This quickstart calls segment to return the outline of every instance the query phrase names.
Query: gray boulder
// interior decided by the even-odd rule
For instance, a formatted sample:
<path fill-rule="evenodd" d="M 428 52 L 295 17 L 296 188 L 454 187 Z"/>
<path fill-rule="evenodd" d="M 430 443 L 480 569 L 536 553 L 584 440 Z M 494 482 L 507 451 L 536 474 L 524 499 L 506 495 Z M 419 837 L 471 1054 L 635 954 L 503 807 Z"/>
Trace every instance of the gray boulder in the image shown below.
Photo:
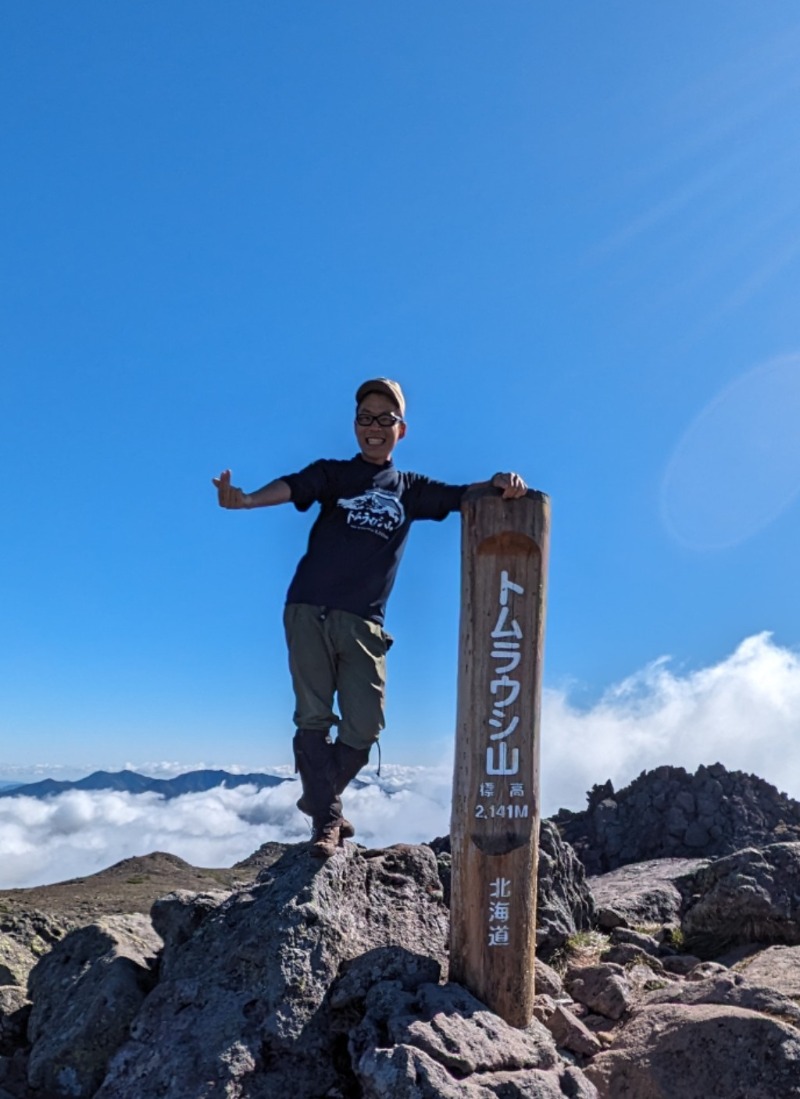
<path fill-rule="evenodd" d="M 800 1002 L 800 946 L 772 946 L 750 955 L 740 963 L 740 970 L 749 982 L 759 985 L 770 987 L 795 1000 Z"/>
<path fill-rule="evenodd" d="M 639 948 L 643 953 L 656 957 L 664 949 L 656 937 L 647 933 L 627 928 L 619 927 L 611 931 L 609 938 L 612 945 L 630 945 Z"/>
<path fill-rule="evenodd" d="M 574 933 L 591 929 L 595 919 L 595 902 L 588 884 L 583 866 L 570 846 L 563 841 L 557 828 L 547 819 L 540 824 L 538 872 L 536 950 L 545 959 L 550 959 Z"/>
<path fill-rule="evenodd" d="M 557 998 L 563 997 L 563 980 L 557 971 L 546 964 L 539 956 L 535 960 L 535 991 L 537 995 L 544 994 Z"/>
<path fill-rule="evenodd" d="M 32 1005 L 27 1029 L 31 1047 L 27 1073 L 31 1086 L 53 1096 L 92 1097 L 104 1078 L 110 1058 L 128 1036 L 128 1029 L 155 980 L 154 965 L 161 943 L 148 918 L 139 914 L 128 916 L 108 916 L 87 927 L 71 932 L 32 968 L 27 986 Z"/>
<path fill-rule="evenodd" d="M 28 975 L 38 959 L 34 953 L 26 946 L 7 934 L 0 933 L 0 987 L 11 986 L 26 988 Z"/>
<path fill-rule="evenodd" d="M 688 879 L 693 897 L 683 916 L 682 927 L 688 947 L 701 957 L 711 958 L 736 945 L 752 943 L 800 945 L 800 842 L 771 844 L 762 850 L 749 848 L 719 859 L 691 875 Z"/>
<path fill-rule="evenodd" d="M 5 914 L 0 920 L 0 986 L 13 985 L 24 989 L 27 985 L 28 974 L 40 958 L 67 933 L 68 928 L 44 913 L 33 911 L 27 913 Z"/>
<path fill-rule="evenodd" d="M 441 966 L 446 964 L 448 917 L 442 898 L 435 857 L 429 848 L 400 846 L 377 852 L 362 852 L 351 845 L 323 864 L 311 859 L 305 845 L 291 850 L 259 876 L 258 883 L 205 913 L 193 935 L 181 943 L 179 934 L 164 946 L 164 977 L 139 1011 L 129 1039 L 112 1063 L 96 1099 L 193 1099 L 208 1094 L 264 1099 L 287 1093 L 295 1099 L 313 1099 L 354 1085 L 344 1036 L 335 1027 L 331 1004 L 334 983 L 356 957 L 383 947 L 397 947 L 414 954 L 421 951 Z M 367 982 L 352 976 L 339 1004 L 355 1011 Z"/>
<path fill-rule="evenodd" d="M 680 983 L 673 983 L 666 987 L 650 992 L 647 997 L 648 1004 L 677 1003 L 686 1005 L 713 1004 L 740 1007 L 778 1018 L 800 1029 L 800 1007 L 789 997 L 771 987 L 757 984 L 739 973 L 728 971 L 709 976 L 704 979 Z"/>
<path fill-rule="evenodd" d="M 686 878 L 709 865 L 707 859 L 662 858 L 624 866 L 603 874 L 589 877 L 588 884 L 597 906 L 599 926 L 608 930 L 617 927 L 636 927 L 678 924 L 688 901 Z"/>
<path fill-rule="evenodd" d="M 566 974 L 565 987 L 572 998 L 587 1007 L 593 1012 L 608 1019 L 619 1020 L 633 1004 L 633 992 L 622 967 L 611 964 L 603 964 L 572 969 Z"/>
<path fill-rule="evenodd" d="M 155 930 L 164 943 L 160 967 L 160 980 L 169 975 L 171 965 L 180 947 L 192 937 L 210 913 L 216 910 L 229 897 L 231 893 L 217 892 L 195 893 L 182 890 L 177 890 L 155 900 L 151 910 L 151 918 Z"/>
<path fill-rule="evenodd" d="M 584 1072 L 596 1086 L 601 1099 L 620 1099 L 624 1096 L 639 1099 L 709 1099 L 712 1095 L 733 1099 L 797 1099 L 800 1095 L 800 1032 L 778 1020 L 741 1008 L 711 1004 L 665 1004 L 647 1007 L 635 1013 L 632 1019 L 616 1034 L 614 1047 L 597 1055 Z"/>
<path fill-rule="evenodd" d="M 344 961 L 339 968 L 340 975 L 332 987 L 330 997 L 330 1005 L 335 1014 L 332 1019 L 332 1029 L 347 1034 L 353 1019 L 360 1020 L 363 1015 L 365 1002 L 370 989 L 379 982 L 396 981 L 404 991 L 412 991 L 424 983 L 438 983 L 442 975 L 442 966 L 438 960 L 397 946 L 387 946 L 373 949 L 357 957 L 351 962 Z"/>
<path fill-rule="evenodd" d="M 663 963 L 650 950 L 646 950 L 637 944 L 629 943 L 617 943 L 602 951 L 599 957 L 600 963 L 614 963 L 627 968 L 636 965 L 648 966 L 651 972 L 664 973 Z"/>
<path fill-rule="evenodd" d="M 524 1032 L 508 1026 L 460 986 L 423 984 L 413 992 L 405 991 L 397 981 L 374 985 L 367 997 L 365 1017 L 350 1035 L 349 1050 L 363 1099 L 490 1099 L 494 1097 L 528 1099 L 590 1099 L 597 1094 L 578 1070 L 561 1062 L 549 1032 L 536 1021 Z"/>
<path fill-rule="evenodd" d="M 661 959 L 661 963 L 666 973 L 679 977 L 688 977 L 701 963 L 701 959 L 695 955 L 689 954 L 677 954 L 665 956 Z"/>
<path fill-rule="evenodd" d="M 602 1047 L 600 1042 L 582 1021 L 563 1003 L 556 1002 L 549 994 L 537 994 L 534 1009 L 535 1018 L 546 1026 L 559 1049 L 563 1049 L 582 1057 L 590 1057 L 599 1052 Z"/>

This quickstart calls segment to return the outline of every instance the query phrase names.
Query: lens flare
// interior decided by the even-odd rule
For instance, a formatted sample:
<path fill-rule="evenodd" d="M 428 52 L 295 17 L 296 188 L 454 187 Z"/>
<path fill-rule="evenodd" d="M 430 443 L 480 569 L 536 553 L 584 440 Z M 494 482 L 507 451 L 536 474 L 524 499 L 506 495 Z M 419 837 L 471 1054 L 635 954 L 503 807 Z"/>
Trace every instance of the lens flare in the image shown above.
<path fill-rule="evenodd" d="M 692 422 L 677 445 L 666 467 L 661 486 L 661 517 L 668 531 L 679 543 L 696 550 L 718 550 L 737 545 L 759 532 L 784 512 L 800 492 L 800 354 L 778 358 L 753 369 L 720 392 Z"/>

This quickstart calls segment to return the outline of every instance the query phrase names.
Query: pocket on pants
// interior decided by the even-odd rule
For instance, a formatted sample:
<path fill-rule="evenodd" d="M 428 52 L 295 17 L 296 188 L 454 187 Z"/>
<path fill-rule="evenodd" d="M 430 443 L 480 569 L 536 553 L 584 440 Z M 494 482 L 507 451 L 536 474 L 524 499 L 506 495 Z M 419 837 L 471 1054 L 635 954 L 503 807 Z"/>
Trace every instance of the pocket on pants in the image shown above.
<path fill-rule="evenodd" d="M 354 637 L 360 638 L 361 642 L 372 655 L 376 659 L 382 658 L 387 652 L 390 642 L 386 633 L 377 623 L 364 619 L 357 619 L 354 629 Z"/>

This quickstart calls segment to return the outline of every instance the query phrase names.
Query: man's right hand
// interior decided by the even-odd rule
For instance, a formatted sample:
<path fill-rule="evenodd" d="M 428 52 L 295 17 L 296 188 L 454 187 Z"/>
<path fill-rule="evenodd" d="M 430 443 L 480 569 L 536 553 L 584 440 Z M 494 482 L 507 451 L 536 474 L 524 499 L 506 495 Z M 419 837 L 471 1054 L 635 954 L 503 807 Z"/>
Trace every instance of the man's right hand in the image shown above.
<path fill-rule="evenodd" d="M 240 489 L 230 484 L 231 470 L 224 470 L 218 478 L 211 478 L 217 489 L 219 506 L 228 509 L 239 509 L 249 507 L 249 496 Z"/>

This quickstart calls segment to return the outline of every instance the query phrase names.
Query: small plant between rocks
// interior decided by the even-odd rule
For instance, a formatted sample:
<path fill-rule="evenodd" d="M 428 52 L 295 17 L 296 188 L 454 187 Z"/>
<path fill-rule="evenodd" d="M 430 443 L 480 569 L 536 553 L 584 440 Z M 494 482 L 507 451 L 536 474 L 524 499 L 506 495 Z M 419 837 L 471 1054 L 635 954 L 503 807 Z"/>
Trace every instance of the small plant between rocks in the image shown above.
<path fill-rule="evenodd" d="M 553 967 L 562 972 L 571 965 L 579 965 L 583 966 L 595 964 L 599 961 L 599 957 L 609 946 L 610 941 L 608 936 L 596 930 L 577 931 L 568 937 L 564 945 L 553 960 Z"/>

